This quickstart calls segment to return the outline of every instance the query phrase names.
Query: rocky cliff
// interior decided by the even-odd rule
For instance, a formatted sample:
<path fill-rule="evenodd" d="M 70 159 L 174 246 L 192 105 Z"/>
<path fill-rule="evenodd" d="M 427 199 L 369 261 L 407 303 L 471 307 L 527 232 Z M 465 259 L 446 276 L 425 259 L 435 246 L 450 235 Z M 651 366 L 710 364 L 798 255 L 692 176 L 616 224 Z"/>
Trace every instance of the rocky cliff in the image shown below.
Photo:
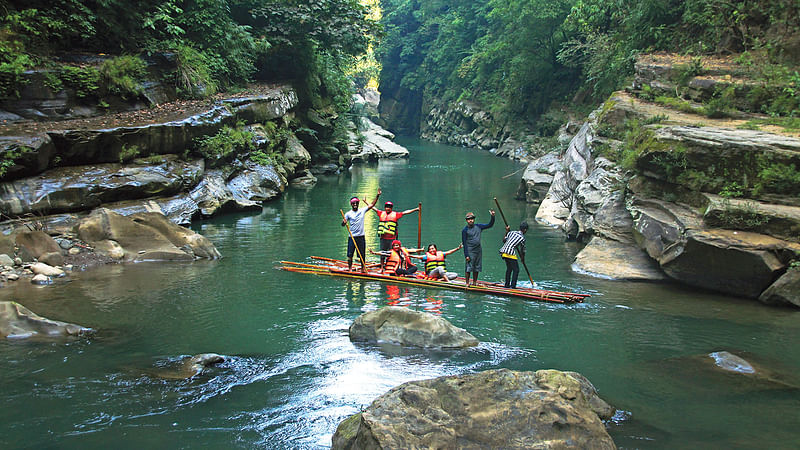
<path fill-rule="evenodd" d="M 520 198 L 541 202 L 536 220 L 561 228 L 571 238 L 588 243 L 575 260 L 574 269 L 612 278 L 656 280 L 664 277 L 693 286 L 774 303 L 800 305 L 798 294 L 774 294 L 797 281 L 785 280 L 796 271 L 786 271 L 800 256 L 800 142 L 797 131 L 772 125 L 762 116 L 748 112 L 743 102 L 731 100 L 726 113 L 719 117 L 701 100 L 719 98 L 720 89 L 732 88 L 745 97 L 754 84 L 733 78 L 738 69 L 728 61 L 709 59 L 701 63 L 713 69 L 677 83 L 675 73 L 685 73 L 677 57 L 663 55 L 642 57 L 637 65 L 637 78 L 630 90 L 616 93 L 588 119 L 563 152 L 531 163 L 521 183 Z M 545 198 L 541 199 L 541 167 L 557 167 Z M 654 96 L 653 92 L 679 94 L 675 97 Z"/>

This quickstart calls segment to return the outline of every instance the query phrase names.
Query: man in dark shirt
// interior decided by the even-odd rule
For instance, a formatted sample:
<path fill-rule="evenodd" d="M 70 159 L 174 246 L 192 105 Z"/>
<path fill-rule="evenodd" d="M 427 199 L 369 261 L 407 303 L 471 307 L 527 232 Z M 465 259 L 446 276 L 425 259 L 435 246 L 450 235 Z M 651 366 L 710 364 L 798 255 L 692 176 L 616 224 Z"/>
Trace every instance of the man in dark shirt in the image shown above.
<path fill-rule="evenodd" d="M 465 276 L 466 284 L 470 285 L 470 273 L 472 273 L 474 280 L 472 285 L 476 285 L 478 280 L 478 274 L 482 269 L 482 249 L 480 241 L 482 231 L 493 226 L 495 219 L 495 210 L 489 210 L 491 218 L 488 224 L 475 224 L 475 214 L 469 211 L 465 217 L 467 224 L 462 231 L 462 243 L 464 248 L 465 262 L 466 260 Z"/>

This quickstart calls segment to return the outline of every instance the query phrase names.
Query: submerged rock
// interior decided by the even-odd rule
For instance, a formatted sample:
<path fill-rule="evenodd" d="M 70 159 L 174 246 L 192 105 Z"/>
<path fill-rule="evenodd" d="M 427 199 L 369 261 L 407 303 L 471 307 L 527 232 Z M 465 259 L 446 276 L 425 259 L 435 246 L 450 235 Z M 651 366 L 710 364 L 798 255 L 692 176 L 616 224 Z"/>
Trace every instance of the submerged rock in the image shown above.
<path fill-rule="evenodd" d="M 225 357 L 215 353 L 204 353 L 184 358 L 176 365 L 149 372 L 152 375 L 159 378 L 174 380 L 191 378 L 201 373 L 206 368 L 216 365 L 225 361 Z"/>
<path fill-rule="evenodd" d="M 498 369 L 472 374 L 409 382 L 397 387 L 375 400 L 366 410 L 347 419 L 340 424 L 333 437 L 333 449 L 382 448 L 577 448 L 610 449 L 617 448 L 600 420 L 611 418 L 614 409 L 597 396 L 595 389 L 588 380 L 579 374 L 554 370 L 542 370 L 535 372 L 518 372 L 505 369 Z"/>
<path fill-rule="evenodd" d="M 377 310 L 365 313 L 358 317 L 349 328 L 350 340 L 359 341 L 383 342 L 420 347 L 455 348 L 469 347 L 478 345 L 478 340 L 465 330 L 454 326 L 443 318 L 427 313 L 414 311 L 403 307 L 389 306 Z"/>
<path fill-rule="evenodd" d="M 751 364 L 742 358 L 730 353 L 726 351 L 719 352 L 713 352 L 708 355 L 714 360 L 716 365 L 723 370 L 739 373 L 747 374 L 751 374 L 755 373 L 755 370 Z"/>
<path fill-rule="evenodd" d="M 697 389 L 698 382 L 705 385 L 710 383 L 718 387 L 721 391 L 740 392 L 746 392 L 754 390 L 777 389 L 800 389 L 800 381 L 790 368 L 781 368 L 781 361 L 772 361 L 749 354 L 738 355 L 732 352 L 722 350 L 709 353 L 669 359 L 658 362 L 658 370 L 690 385 L 690 389 Z"/>
<path fill-rule="evenodd" d="M 0 302 L 0 336 L 7 338 L 22 339 L 20 338 L 83 336 L 92 334 L 94 330 L 79 325 L 48 319 L 37 315 L 17 302 L 9 301 Z"/>

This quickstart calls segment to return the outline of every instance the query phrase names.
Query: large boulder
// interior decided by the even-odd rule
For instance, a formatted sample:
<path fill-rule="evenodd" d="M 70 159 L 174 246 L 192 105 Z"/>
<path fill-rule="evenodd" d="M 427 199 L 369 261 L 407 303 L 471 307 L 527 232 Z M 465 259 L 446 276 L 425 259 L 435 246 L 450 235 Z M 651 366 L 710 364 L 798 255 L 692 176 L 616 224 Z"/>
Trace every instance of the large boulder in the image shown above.
<path fill-rule="evenodd" d="M 366 118 L 362 118 L 361 122 L 363 129 L 360 136 L 353 129 L 350 133 L 348 148 L 352 158 L 352 162 L 359 162 L 374 161 L 380 159 L 389 159 L 408 158 L 409 154 L 408 150 L 393 141 L 394 135 L 386 130 L 375 124 Z"/>
<path fill-rule="evenodd" d="M 600 236 L 595 236 L 577 255 L 572 267 L 577 272 L 584 273 L 604 278 L 623 280 L 646 280 L 651 281 L 662 280 L 666 278 L 656 262 L 647 255 L 643 250 L 631 243 L 627 243 L 606 239 Z"/>
<path fill-rule="evenodd" d="M 641 247 L 658 262 L 661 268 L 669 277 L 690 285 L 755 299 L 780 275 L 795 252 L 800 250 L 800 245 L 756 233 L 722 229 L 705 228 L 698 213 L 688 207 L 653 199 L 637 199 L 629 205 L 634 218 L 634 234 Z"/>
<path fill-rule="evenodd" d="M 25 262 L 37 260 L 45 254 L 54 253 L 60 254 L 61 249 L 57 242 L 48 234 L 39 230 L 34 230 L 30 231 L 22 231 L 15 234 L 15 240 L 18 250 L 18 254 Z"/>
<path fill-rule="evenodd" d="M 81 222 L 78 228 L 78 234 L 81 239 L 91 245 L 99 253 L 122 261 L 155 261 L 159 260 L 180 261 L 189 261 L 199 258 L 219 258 L 219 252 L 204 238 L 171 222 L 159 213 L 144 213 L 124 216 L 104 208 L 99 208 Z"/>
<path fill-rule="evenodd" d="M 30 338 L 41 337 L 46 338 L 76 336 L 83 336 L 92 334 L 94 330 L 79 325 L 52 320 L 39 316 L 17 302 L 3 300 L 0 304 L 0 336 L 7 338 Z"/>
<path fill-rule="evenodd" d="M 518 372 L 505 369 L 500 369 L 473 374 L 410 382 L 397 387 L 375 400 L 366 410 L 347 419 L 341 423 L 333 437 L 333 449 L 412 448 L 566 448 L 611 449 L 616 448 L 601 419 L 609 419 L 615 410 L 597 396 L 594 386 L 579 374 L 554 370 L 542 370 L 535 372 Z"/>
<path fill-rule="evenodd" d="M 766 304 L 775 305 L 792 305 L 800 307 L 800 267 L 791 268 L 776 281 L 759 296 L 759 301 Z"/>
<path fill-rule="evenodd" d="M 478 340 L 463 329 L 454 326 L 441 317 L 427 313 L 415 311 L 402 307 L 388 306 L 378 310 L 365 313 L 355 319 L 349 330 L 350 339 L 356 341 L 384 342 L 419 347 L 455 348 L 469 347 L 478 345 Z"/>

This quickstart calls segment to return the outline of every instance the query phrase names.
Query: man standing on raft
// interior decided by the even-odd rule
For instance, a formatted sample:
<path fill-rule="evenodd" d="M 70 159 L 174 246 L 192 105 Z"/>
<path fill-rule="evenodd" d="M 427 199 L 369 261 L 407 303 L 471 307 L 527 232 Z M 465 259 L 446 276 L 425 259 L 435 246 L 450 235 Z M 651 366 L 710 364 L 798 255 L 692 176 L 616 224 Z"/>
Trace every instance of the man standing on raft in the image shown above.
<path fill-rule="evenodd" d="M 356 196 L 350 198 L 351 210 L 346 213 L 342 222 L 342 227 L 349 224 L 350 236 L 348 238 L 347 257 L 348 263 L 348 271 L 352 270 L 353 255 L 358 247 L 358 249 L 362 272 L 366 272 L 366 268 L 364 260 L 366 256 L 365 252 L 366 248 L 365 242 L 364 221 L 365 213 L 375 206 L 381 193 L 379 188 L 377 194 L 372 203 L 359 210 L 360 199 Z"/>
<path fill-rule="evenodd" d="M 462 241 L 466 263 L 465 274 L 466 285 L 470 286 L 470 273 L 472 273 L 474 280 L 472 286 L 477 285 L 478 278 L 478 274 L 482 269 L 482 249 L 480 241 L 482 230 L 490 228 L 493 226 L 495 219 L 495 210 L 489 210 L 491 218 L 488 224 L 475 224 L 475 214 L 469 211 L 465 217 L 467 224 L 462 231 Z"/>
<path fill-rule="evenodd" d="M 392 250 L 392 243 L 398 236 L 397 226 L 400 218 L 404 215 L 419 211 L 419 207 L 401 212 L 397 212 L 393 211 L 393 203 L 387 200 L 383 211 L 376 210 L 379 219 L 378 234 L 380 238 L 380 252 L 388 252 Z M 386 256 L 381 256 L 381 265 L 385 263 Z"/>

